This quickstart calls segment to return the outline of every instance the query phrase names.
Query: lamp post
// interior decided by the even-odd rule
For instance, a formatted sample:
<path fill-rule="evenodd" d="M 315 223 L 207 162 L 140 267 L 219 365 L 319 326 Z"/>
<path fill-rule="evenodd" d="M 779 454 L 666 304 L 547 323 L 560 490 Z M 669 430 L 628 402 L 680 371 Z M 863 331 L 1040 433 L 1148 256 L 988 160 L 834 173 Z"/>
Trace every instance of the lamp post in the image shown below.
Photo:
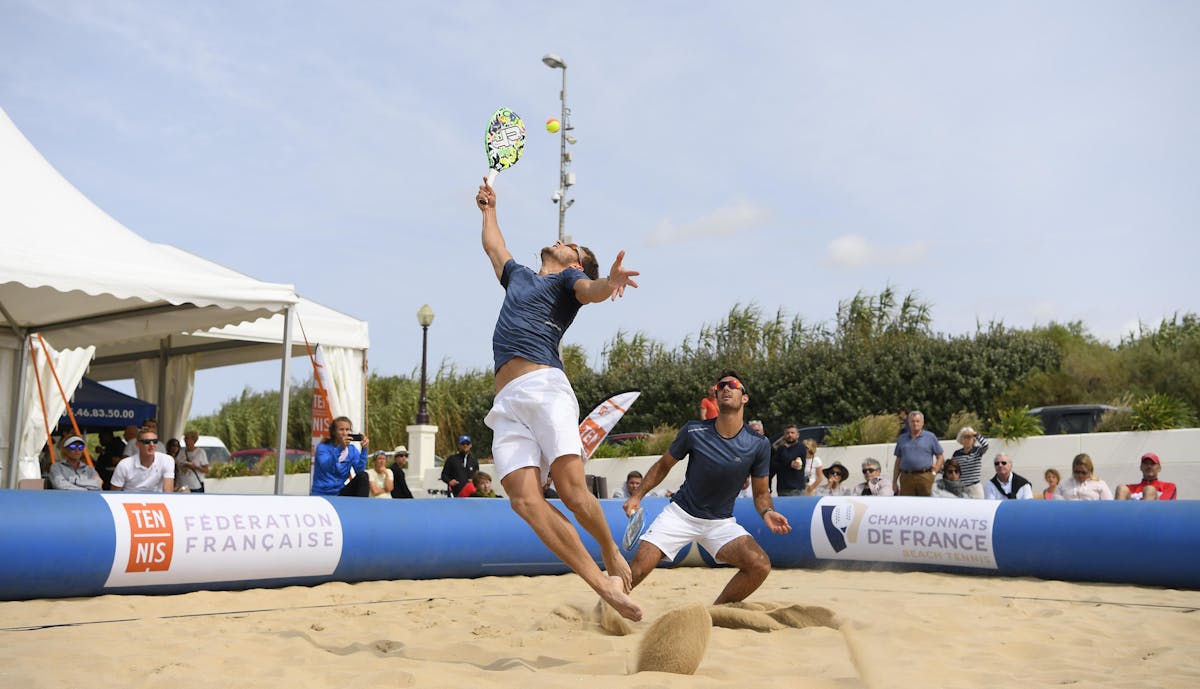
<path fill-rule="evenodd" d="M 420 425 L 429 425 L 429 415 L 427 409 L 426 387 L 427 355 L 427 338 L 429 326 L 433 323 L 435 314 L 428 304 L 424 304 L 417 312 L 417 319 L 423 330 L 420 395 L 416 423 Z"/>
<path fill-rule="evenodd" d="M 552 196 L 552 200 L 559 205 L 559 215 L 558 238 L 560 242 L 565 241 L 565 211 L 574 203 L 573 199 L 567 200 L 566 195 L 569 187 L 574 185 L 574 174 L 568 171 L 571 155 L 566 148 L 568 143 L 574 144 L 576 140 L 573 136 L 568 136 L 568 131 L 574 129 L 569 120 L 570 112 L 566 100 L 566 74 L 567 66 L 561 57 L 554 54 L 546 54 L 542 59 L 543 63 L 550 68 L 562 70 L 562 87 L 560 93 L 561 105 L 560 152 L 560 169 L 559 188 Z"/>

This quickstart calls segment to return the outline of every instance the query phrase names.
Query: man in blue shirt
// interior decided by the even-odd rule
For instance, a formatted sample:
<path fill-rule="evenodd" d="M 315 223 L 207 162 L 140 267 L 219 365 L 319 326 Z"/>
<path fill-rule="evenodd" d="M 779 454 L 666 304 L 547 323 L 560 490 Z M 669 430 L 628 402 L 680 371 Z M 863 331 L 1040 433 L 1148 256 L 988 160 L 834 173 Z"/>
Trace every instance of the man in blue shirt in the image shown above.
<path fill-rule="evenodd" d="M 485 422 L 494 432 L 492 447 L 496 471 L 514 510 L 530 525 L 543 543 L 625 618 L 638 622 L 643 612 L 629 595 L 632 585 L 631 569 L 613 538 L 598 501 L 587 487 L 583 465 L 578 402 L 564 372 L 558 349 L 562 337 L 583 305 L 622 297 L 626 287 L 638 287 L 632 278 L 640 273 L 622 268 L 624 251 L 618 253 L 607 278 L 599 278 L 596 258 L 588 248 L 560 242 L 541 250 L 541 268 L 536 272 L 514 261 L 496 221 L 496 193 L 484 180 L 475 197 L 482 214 L 482 245 L 506 294 L 492 337 L 497 395 Z M 596 565 L 572 524 L 544 498 L 543 483 L 551 471 L 559 498 L 600 546 L 607 574 Z"/>
<path fill-rule="evenodd" d="M 896 495 L 907 496 L 931 496 L 935 474 L 941 471 L 944 458 L 944 452 L 937 437 L 933 433 L 924 430 L 924 417 L 922 411 L 909 411 L 908 422 L 909 431 L 898 436 L 894 453 L 896 460 L 894 466 L 893 479 Z"/>
<path fill-rule="evenodd" d="M 758 588 L 770 573 L 770 558 L 732 515 L 735 500 L 746 479 L 750 477 L 756 509 L 773 533 L 783 535 L 792 531 L 787 518 L 774 510 L 769 486 L 770 444 L 765 437 L 751 430 L 743 421 L 743 413 L 750 396 L 736 372 L 727 370 L 717 380 L 718 417 L 714 419 L 689 421 L 682 428 L 668 450 L 650 469 L 637 490 L 624 504 L 625 513 L 632 515 L 640 506 L 640 500 L 666 477 L 674 465 L 685 458 L 689 460 L 683 485 L 641 538 L 632 566 L 634 587 L 639 583 L 664 559 L 673 560 L 683 546 L 693 542 L 698 543 L 719 562 L 734 566 L 738 570 L 715 600 L 715 604 L 741 601 Z"/>

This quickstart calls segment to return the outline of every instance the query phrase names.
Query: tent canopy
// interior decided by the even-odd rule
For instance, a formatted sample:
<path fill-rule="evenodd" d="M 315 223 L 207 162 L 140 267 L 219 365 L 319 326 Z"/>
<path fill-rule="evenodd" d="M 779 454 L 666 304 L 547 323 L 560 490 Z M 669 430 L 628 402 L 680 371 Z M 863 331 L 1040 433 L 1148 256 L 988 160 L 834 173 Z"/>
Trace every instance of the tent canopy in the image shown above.
<path fill-rule="evenodd" d="M 82 429 L 123 428 L 131 424 L 139 425 L 146 419 L 156 417 L 156 405 L 105 386 L 84 376 L 71 399 L 71 406 L 76 421 Z M 70 427 L 70 418 L 64 413 L 59 422 L 59 427 Z"/>

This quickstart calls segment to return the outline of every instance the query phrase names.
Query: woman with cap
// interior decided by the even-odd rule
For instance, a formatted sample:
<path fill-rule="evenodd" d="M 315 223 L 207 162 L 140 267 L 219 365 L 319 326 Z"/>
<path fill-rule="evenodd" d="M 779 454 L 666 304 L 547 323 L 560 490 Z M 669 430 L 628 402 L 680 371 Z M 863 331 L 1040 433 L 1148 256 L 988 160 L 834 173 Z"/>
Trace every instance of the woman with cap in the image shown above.
<path fill-rule="evenodd" d="M 394 479 L 391 471 L 386 464 L 387 454 L 381 450 L 374 453 L 372 466 L 368 470 L 370 497 L 377 498 L 392 499 L 391 492 L 394 486 Z"/>
<path fill-rule="evenodd" d="M 828 468 L 824 468 L 822 472 L 827 481 L 814 491 L 813 495 L 818 496 L 832 496 L 851 495 L 851 488 L 843 484 L 849 477 L 849 470 L 839 461 L 834 461 Z"/>
<path fill-rule="evenodd" d="M 102 480 L 97 471 L 84 460 L 85 442 L 79 435 L 70 435 L 61 442 L 62 454 L 50 467 L 49 476 L 52 488 L 62 490 L 95 491 L 101 490 Z"/>

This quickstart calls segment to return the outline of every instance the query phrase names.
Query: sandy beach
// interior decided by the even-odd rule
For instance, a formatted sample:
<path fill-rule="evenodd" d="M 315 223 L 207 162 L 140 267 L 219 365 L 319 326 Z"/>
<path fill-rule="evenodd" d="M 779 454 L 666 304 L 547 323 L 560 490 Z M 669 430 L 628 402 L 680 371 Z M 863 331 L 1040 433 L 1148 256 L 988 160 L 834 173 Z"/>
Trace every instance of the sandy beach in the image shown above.
<path fill-rule="evenodd" d="M 647 628 L 664 613 L 692 604 L 709 604 L 731 573 L 727 570 L 683 568 L 657 571 L 634 593 L 647 615 L 627 636 L 610 635 L 598 623 L 595 598 L 574 575 L 377 582 L 159 596 L 119 596 L 0 603 L 0 687 L 287 687 L 293 689 L 340 687 L 668 687 L 1016 687 L 1070 685 L 1085 687 L 1200 687 L 1200 593 L 1192 591 L 924 573 L 776 570 L 750 600 L 770 606 L 820 606 L 834 613 L 838 628 L 819 626 L 761 631 L 715 627 L 695 675 L 632 671 Z"/>

